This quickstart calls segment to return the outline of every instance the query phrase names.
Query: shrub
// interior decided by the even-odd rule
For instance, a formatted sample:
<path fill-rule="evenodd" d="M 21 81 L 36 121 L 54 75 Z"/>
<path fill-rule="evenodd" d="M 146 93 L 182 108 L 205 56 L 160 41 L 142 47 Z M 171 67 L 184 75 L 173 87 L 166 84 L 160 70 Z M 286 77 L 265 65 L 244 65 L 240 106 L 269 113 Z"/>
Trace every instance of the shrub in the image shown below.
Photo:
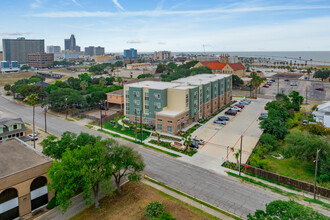
<path fill-rule="evenodd" d="M 290 129 L 299 125 L 299 124 L 298 120 L 294 118 L 292 120 L 291 118 L 289 119 L 288 120 L 286 124 L 286 128 Z"/>
<path fill-rule="evenodd" d="M 325 136 L 330 135 L 330 129 L 325 127 L 322 123 L 310 124 L 310 123 L 306 125 L 305 128 L 308 132 L 312 134 L 317 135 Z"/>
<path fill-rule="evenodd" d="M 146 209 L 146 211 L 145 216 L 149 218 L 148 219 L 158 218 L 160 215 L 164 213 L 165 207 L 161 202 L 152 202 L 150 203 L 149 203 L 145 209 Z"/>
<path fill-rule="evenodd" d="M 260 143 L 266 147 L 270 151 L 272 151 L 279 147 L 279 143 L 276 138 L 276 137 L 270 134 L 266 133 L 265 133 L 261 135 L 260 139 Z"/>
<path fill-rule="evenodd" d="M 175 220 L 177 219 L 173 217 L 171 213 L 167 212 L 165 212 L 161 214 L 157 219 L 158 220 Z"/>
<path fill-rule="evenodd" d="M 56 201 L 56 197 L 54 196 L 47 205 L 46 207 L 49 211 L 50 210 L 56 207 L 57 205 Z"/>

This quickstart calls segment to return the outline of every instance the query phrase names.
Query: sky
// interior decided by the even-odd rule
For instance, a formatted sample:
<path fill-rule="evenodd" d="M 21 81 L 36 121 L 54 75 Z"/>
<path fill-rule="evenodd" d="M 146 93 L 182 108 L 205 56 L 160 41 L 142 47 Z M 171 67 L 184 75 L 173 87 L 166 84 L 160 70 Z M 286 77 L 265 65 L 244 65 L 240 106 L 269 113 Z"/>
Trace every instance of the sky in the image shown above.
<path fill-rule="evenodd" d="M 30 39 L 45 39 L 45 45 L 59 45 L 63 50 L 65 38 L 69 38 L 71 34 L 75 35 L 77 44 L 83 48 L 87 46 L 103 46 L 107 52 L 120 52 L 128 48 L 135 48 L 140 52 L 152 52 L 156 50 L 170 50 L 174 52 L 197 52 L 201 51 L 211 52 L 234 51 L 330 51 L 330 0 L 23 0 L 1 0 L 0 27 L 0 38 L 11 38 L 24 37 Z"/>

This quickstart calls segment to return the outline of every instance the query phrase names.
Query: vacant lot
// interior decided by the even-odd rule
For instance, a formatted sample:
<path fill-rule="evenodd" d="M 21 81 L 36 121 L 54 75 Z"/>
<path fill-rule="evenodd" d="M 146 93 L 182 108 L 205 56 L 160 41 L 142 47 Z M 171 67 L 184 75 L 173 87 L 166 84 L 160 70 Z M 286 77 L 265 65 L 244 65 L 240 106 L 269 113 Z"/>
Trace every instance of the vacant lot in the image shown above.
<path fill-rule="evenodd" d="M 165 211 L 172 213 L 173 217 L 184 220 L 189 219 L 199 220 L 208 219 L 218 219 L 198 209 L 188 205 L 168 195 L 142 183 L 130 182 L 123 186 L 123 194 L 120 196 L 116 194 L 105 198 L 101 200 L 99 209 L 91 207 L 74 216 L 72 219 L 86 220 L 93 219 L 121 219 L 119 220 L 148 219 L 144 217 L 145 211 L 145 207 L 151 202 L 158 201 L 163 203 L 166 207 Z"/>
<path fill-rule="evenodd" d="M 4 86 L 6 84 L 12 84 L 18 80 L 20 79 L 32 77 L 31 76 L 35 74 L 31 72 L 24 72 L 20 73 L 16 73 L 4 74 L 0 74 L 0 86 Z"/>

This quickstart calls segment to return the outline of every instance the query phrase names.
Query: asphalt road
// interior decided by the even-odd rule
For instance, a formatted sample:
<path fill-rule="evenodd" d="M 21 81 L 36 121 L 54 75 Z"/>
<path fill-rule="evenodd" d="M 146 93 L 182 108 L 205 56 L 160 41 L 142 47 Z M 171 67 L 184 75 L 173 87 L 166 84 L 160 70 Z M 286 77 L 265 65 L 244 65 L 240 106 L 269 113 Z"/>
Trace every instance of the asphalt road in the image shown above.
<path fill-rule="evenodd" d="M 116 139 L 119 143 L 133 147 L 142 155 L 146 163 L 145 174 L 157 180 L 182 191 L 237 215 L 246 218 L 247 214 L 253 212 L 257 209 L 264 209 L 266 203 L 279 199 L 285 199 L 285 198 L 273 193 L 264 190 L 252 185 L 240 183 L 237 179 L 230 177 L 218 175 L 208 170 L 192 165 L 171 157 L 149 149 L 147 149 L 128 141 L 120 139 Z M 47 119 L 47 123 L 48 131 L 58 136 L 65 131 L 70 131 L 75 133 L 86 132 L 95 135 L 99 135 L 103 137 L 108 137 L 107 135 L 67 121 L 61 118 L 49 115 Z M 1 96 L 0 99 L 0 111 L 4 112 L 6 116 L 15 116 L 20 117 L 27 122 L 32 123 L 32 108 L 24 105 L 9 101 Z M 40 107 L 36 107 L 36 126 L 44 128 L 44 113 Z"/>

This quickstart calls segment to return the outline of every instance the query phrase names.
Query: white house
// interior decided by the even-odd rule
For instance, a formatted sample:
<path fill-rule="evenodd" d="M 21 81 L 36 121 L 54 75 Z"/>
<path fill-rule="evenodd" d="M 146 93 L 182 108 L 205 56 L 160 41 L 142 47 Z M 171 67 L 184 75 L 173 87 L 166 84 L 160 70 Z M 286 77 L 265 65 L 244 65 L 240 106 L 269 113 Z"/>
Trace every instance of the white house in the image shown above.
<path fill-rule="evenodd" d="M 330 128 L 330 102 L 326 102 L 326 103 L 321 104 L 317 106 L 316 110 L 311 114 L 313 114 L 313 118 L 317 121 L 315 122 L 320 122 L 324 124 L 324 126 Z"/>

